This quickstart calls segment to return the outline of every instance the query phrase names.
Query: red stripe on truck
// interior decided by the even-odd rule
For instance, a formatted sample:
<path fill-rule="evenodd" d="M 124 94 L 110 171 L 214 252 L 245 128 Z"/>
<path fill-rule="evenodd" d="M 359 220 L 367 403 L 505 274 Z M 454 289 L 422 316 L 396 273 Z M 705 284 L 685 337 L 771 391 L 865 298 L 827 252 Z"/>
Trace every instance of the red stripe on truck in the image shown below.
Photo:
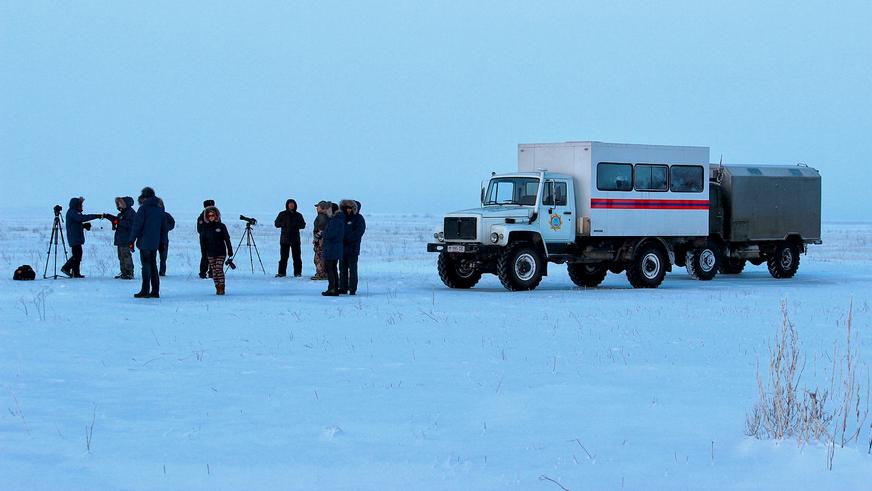
<path fill-rule="evenodd" d="M 598 209 L 659 209 L 682 210 L 709 210 L 709 200 L 668 200 L 658 199 L 654 200 L 650 199 L 591 199 L 591 208 Z"/>

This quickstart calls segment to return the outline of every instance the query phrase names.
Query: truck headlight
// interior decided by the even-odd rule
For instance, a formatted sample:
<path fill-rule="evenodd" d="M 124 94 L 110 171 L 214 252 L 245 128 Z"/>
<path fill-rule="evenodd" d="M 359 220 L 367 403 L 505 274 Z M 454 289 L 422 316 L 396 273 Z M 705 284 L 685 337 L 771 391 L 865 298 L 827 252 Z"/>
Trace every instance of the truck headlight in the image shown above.
<path fill-rule="evenodd" d="M 500 234 L 496 233 L 498 232 L 493 232 L 490 236 L 490 238 L 491 242 L 495 244 L 499 242 L 500 238 Z"/>
<path fill-rule="evenodd" d="M 436 232 L 438 233 L 434 233 L 434 237 L 437 241 L 442 242 L 444 242 L 444 232 Z"/>

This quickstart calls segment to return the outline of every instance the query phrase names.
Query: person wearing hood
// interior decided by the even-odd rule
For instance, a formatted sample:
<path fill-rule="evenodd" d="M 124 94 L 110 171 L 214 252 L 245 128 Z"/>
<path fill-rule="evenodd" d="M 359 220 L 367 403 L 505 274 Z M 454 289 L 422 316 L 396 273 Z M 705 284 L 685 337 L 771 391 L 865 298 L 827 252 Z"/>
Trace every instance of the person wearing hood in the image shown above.
<path fill-rule="evenodd" d="M 215 206 L 209 206 L 204 211 L 205 220 L 200 237 L 201 248 L 206 251 L 208 260 L 216 290 L 216 295 L 225 295 L 225 283 L 224 266 L 226 257 L 232 257 L 233 253 L 230 237 L 227 228 L 221 221 L 220 211 Z"/>
<path fill-rule="evenodd" d="M 159 208 L 164 211 L 167 222 L 167 230 L 166 228 L 167 235 L 162 240 L 164 247 L 159 250 L 159 276 L 162 277 L 166 276 L 166 264 L 168 253 L 168 232 L 173 230 L 175 226 L 175 221 L 171 214 L 166 212 L 164 203 L 161 197 L 157 198 Z"/>
<path fill-rule="evenodd" d="M 343 242 L 345 230 L 345 217 L 339 213 L 332 213 L 332 205 L 329 209 L 330 219 L 323 233 L 323 245 L 322 254 L 328 281 L 328 289 L 321 294 L 325 296 L 335 296 L 339 295 L 338 261 L 342 259 L 343 253 Z"/>
<path fill-rule="evenodd" d="M 215 201 L 211 199 L 206 199 L 203 203 L 204 210 L 199 214 L 196 221 L 197 225 L 197 231 L 198 235 L 202 234 L 203 227 L 205 226 L 206 220 L 205 211 L 207 208 L 215 206 Z M 208 258 L 205 249 L 201 248 L 201 255 L 199 269 L 199 277 L 202 279 L 212 276 L 211 271 L 209 268 Z"/>
<path fill-rule="evenodd" d="M 366 226 L 365 220 L 360 213 L 360 202 L 352 200 L 341 200 L 340 205 L 340 212 L 344 218 L 345 223 L 343 247 L 343 255 L 339 263 L 340 276 L 338 293 L 356 295 L 358 283 L 358 260 L 362 238 L 365 232 Z"/>
<path fill-rule="evenodd" d="M 135 210 L 133 209 L 134 201 L 132 197 L 127 196 L 125 197 L 116 197 L 115 200 L 116 207 L 119 213 L 115 216 L 111 215 L 106 216 L 112 221 L 112 227 L 115 232 L 114 237 L 114 244 L 117 248 L 118 257 L 120 265 L 120 274 L 114 277 L 117 279 L 134 279 L 134 265 L 131 252 L 128 246 L 130 233 L 132 229 L 134 218 L 136 214 Z"/>
<path fill-rule="evenodd" d="M 276 277 L 285 277 L 287 273 L 287 265 L 290 253 L 292 252 L 293 262 L 293 271 L 294 277 L 300 277 L 302 273 L 301 246 L 300 231 L 305 228 L 306 224 L 303 216 L 297 210 L 297 203 L 293 198 L 286 201 L 285 209 L 279 213 L 275 220 L 275 227 L 281 229 L 280 242 L 280 259 L 277 272 Z"/>
<path fill-rule="evenodd" d="M 83 214 L 83 207 L 84 197 L 74 197 L 70 199 L 68 211 L 66 213 L 66 220 L 65 225 L 68 244 L 71 246 L 72 256 L 61 268 L 62 272 L 69 277 L 76 278 L 84 278 L 80 271 L 80 267 L 83 254 L 83 246 L 85 242 L 84 230 L 90 230 L 91 226 L 90 221 L 97 219 L 107 218 L 105 214 Z"/>
<path fill-rule="evenodd" d="M 128 242 L 129 249 L 133 250 L 135 246 L 139 248 L 142 273 L 142 286 L 140 292 L 134 294 L 134 298 L 159 298 L 160 282 L 157 265 L 157 251 L 166 247 L 167 227 L 166 213 L 160 207 L 153 188 L 144 187 L 139 198 L 140 207 L 136 213 Z"/>
<path fill-rule="evenodd" d="M 330 219 L 330 211 L 331 207 L 329 202 L 323 200 L 315 204 L 317 213 L 313 227 L 313 260 L 316 270 L 316 274 L 310 278 L 313 280 L 325 280 L 327 277 L 324 266 L 323 254 L 323 234 Z"/>

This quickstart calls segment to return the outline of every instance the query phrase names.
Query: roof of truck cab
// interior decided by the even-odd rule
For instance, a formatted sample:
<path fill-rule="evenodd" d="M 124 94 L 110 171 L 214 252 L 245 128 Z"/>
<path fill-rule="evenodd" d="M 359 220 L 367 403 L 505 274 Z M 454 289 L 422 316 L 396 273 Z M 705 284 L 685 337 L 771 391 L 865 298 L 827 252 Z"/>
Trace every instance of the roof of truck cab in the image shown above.
<path fill-rule="evenodd" d="M 492 178 L 521 177 L 540 178 L 543 171 L 548 178 L 562 178 L 571 179 L 571 176 L 567 174 L 548 171 L 547 169 L 543 169 L 539 172 L 517 172 L 496 174 L 492 176 Z"/>
<path fill-rule="evenodd" d="M 522 143 L 518 146 L 528 147 L 543 146 L 566 145 L 574 146 L 581 145 L 586 145 L 608 147 L 625 147 L 648 148 L 681 148 L 710 149 L 706 146 L 692 145 L 672 145 L 650 144 L 624 143 L 610 142 L 606 142 L 591 140 L 581 140 L 577 141 L 554 142 L 548 143 Z"/>

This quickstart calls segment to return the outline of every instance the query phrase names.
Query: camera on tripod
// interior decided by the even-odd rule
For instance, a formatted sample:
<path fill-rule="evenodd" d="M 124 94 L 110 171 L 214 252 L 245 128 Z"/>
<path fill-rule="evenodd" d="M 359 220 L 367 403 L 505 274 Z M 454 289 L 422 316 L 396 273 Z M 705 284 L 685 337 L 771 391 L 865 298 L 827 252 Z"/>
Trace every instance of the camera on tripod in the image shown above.
<path fill-rule="evenodd" d="M 246 222 L 246 223 L 250 225 L 254 225 L 258 224 L 256 219 L 247 217 L 243 215 L 240 215 L 239 219 Z"/>
<path fill-rule="evenodd" d="M 60 214 L 62 210 L 62 206 L 60 205 L 55 205 L 53 208 L 54 214 L 56 217 L 60 216 Z"/>

